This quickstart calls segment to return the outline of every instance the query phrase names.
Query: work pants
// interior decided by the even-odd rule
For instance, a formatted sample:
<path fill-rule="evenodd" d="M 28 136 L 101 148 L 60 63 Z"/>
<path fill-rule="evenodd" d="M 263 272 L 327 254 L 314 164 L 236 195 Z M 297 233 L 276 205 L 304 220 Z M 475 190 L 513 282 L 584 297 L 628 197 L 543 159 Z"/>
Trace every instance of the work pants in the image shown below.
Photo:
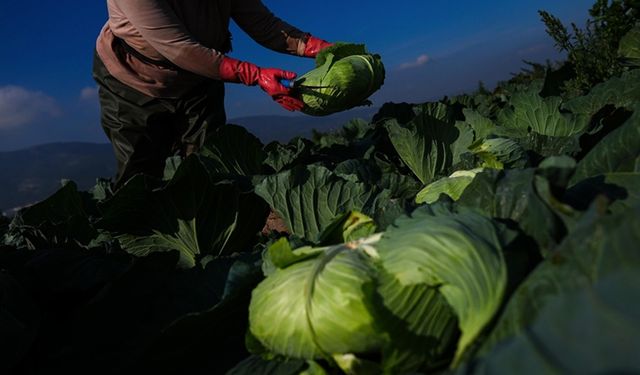
<path fill-rule="evenodd" d="M 118 188 L 134 175 L 141 173 L 159 177 L 163 175 L 165 162 L 168 157 L 179 155 L 184 156 L 196 151 L 201 147 L 209 133 L 214 129 L 225 124 L 226 118 L 224 107 L 224 85 L 221 81 L 209 80 L 181 97 L 173 99 L 150 97 L 120 82 L 109 73 L 97 54 L 94 54 L 93 76 L 99 87 L 98 91 L 101 111 L 101 126 L 112 144 L 117 163 L 117 171 L 113 187 Z"/>

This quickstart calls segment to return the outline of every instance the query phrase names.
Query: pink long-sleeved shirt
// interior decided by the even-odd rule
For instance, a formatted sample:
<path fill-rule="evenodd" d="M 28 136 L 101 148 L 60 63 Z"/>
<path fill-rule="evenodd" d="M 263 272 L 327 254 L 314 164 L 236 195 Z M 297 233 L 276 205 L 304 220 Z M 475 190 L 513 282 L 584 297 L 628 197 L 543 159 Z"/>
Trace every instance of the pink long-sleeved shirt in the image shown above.
<path fill-rule="evenodd" d="M 263 46 L 278 52 L 303 55 L 306 34 L 276 17 L 258 0 L 107 0 L 109 19 L 102 29 L 96 43 L 97 52 L 110 74 L 125 84 L 145 94 L 155 97 L 176 98 L 208 79 L 219 79 L 219 64 L 230 45 L 229 22 L 232 18 L 243 31 Z"/>

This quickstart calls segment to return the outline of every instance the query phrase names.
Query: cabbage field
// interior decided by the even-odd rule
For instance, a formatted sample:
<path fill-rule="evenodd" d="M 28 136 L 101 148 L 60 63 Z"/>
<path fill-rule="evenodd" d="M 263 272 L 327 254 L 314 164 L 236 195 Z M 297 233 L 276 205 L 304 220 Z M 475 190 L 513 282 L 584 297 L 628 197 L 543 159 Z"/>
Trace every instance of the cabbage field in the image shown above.
<path fill-rule="evenodd" d="M 640 29 L 636 5 L 634 18 L 613 44 L 616 65 L 594 57 L 580 52 L 579 42 L 567 47 L 568 59 L 563 63 L 532 66 L 494 88 L 425 103 L 385 103 L 372 119 L 354 119 L 337 131 L 265 145 L 239 125 L 222 126 L 199 154 L 168 159 L 163 180 L 139 174 L 114 192 L 108 180 L 100 180 L 91 191 L 81 191 L 69 180 L 51 197 L 3 220 L 0 231 L 0 374 L 310 374 L 543 374 L 640 373 L 640 68 Z M 581 35 L 584 49 L 615 33 L 598 33 L 603 24 L 594 23 L 593 35 Z M 612 71 L 594 75 L 597 64 L 605 65 Z M 548 28 L 556 20 L 545 13 Z M 563 32 L 557 28 L 549 31 L 557 37 Z"/>

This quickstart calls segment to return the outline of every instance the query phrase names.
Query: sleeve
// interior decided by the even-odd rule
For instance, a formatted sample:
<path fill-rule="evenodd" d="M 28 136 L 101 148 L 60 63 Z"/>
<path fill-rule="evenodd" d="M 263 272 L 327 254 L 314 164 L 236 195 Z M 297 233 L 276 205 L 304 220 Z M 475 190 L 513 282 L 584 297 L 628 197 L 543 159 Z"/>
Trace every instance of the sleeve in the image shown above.
<path fill-rule="evenodd" d="M 196 41 L 190 34 L 185 26 L 175 14 L 166 1 L 158 0 L 113 0 L 129 21 L 149 44 L 167 59 L 182 69 L 213 79 L 219 79 L 219 65 L 223 57 L 220 52 L 204 46 Z"/>
<path fill-rule="evenodd" d="M 259 0 L 237 0 L 232 1 L 231 16 L 238 26 L 254 40 L 263 46 L 272 50 L 279 52 L 302 56 L 304 51 L 304 46 L 309 34 L 301 31 L 278 18 Z"/>

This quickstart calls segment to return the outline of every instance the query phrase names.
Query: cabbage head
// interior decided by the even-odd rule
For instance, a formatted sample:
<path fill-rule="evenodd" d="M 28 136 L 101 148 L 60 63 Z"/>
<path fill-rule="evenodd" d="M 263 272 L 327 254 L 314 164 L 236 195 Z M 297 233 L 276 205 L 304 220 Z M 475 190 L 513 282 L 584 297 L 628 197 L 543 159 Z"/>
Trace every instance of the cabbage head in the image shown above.
<path fill-rule="evenodd" d="M 283 245 L 270 247 L 271 260 L 277 268 L 253 291 L 249 312 L 250 332 L 271 352 L 292 358 L 313 359 L 344 353 L 365 353 L 380 350 L 382 338 L 376 326 L 371 303 L 374 287 L 374 266 L 365 254 L 342 245 L 329 248 L 285 250 L 291 254 L 273 254 L 274 249 L 282 251 Z M 292 259 L 284 264 L 279 259 Z"/>
<path fill-rule="evenodd" d="M 365 45 L 341 43 L 336 44 L 321 51 L 316 58 L 316 68 L 298 78 L 295 83 L 299 90 L 303 101 L 305 105 L 301 112 L 309 115 L 318 116 L 323 116 L 347 110 L 357 106 L 372 104 L 366 99 L 382 86 L 385 76 L 385 71 L 379 55 L 366 53 Z"/>
<path fill-rule="evenodd" d="M 490 218 L 471 211 L 453 212 L 445 205 L 432 205 L 418 209 L 409 217 L 400 218 L 387 231 L 346 243 L 325 248 L 304 247 L 293 250 L 285 239 L 269 247 L 265 260 L 272 264 L 266 278 L 253 290 L 249 311 L 250 332 L 267 352 L 289 358 L 308 359 L 336 358 L 341 355 L 380 356 L 382 373 L 397 374 L 434 369 L 445 363 L 459 364 L 465 352 L 493 317 L 501 303 L 506 284 L 506 267 L 497 230 Z"/>

